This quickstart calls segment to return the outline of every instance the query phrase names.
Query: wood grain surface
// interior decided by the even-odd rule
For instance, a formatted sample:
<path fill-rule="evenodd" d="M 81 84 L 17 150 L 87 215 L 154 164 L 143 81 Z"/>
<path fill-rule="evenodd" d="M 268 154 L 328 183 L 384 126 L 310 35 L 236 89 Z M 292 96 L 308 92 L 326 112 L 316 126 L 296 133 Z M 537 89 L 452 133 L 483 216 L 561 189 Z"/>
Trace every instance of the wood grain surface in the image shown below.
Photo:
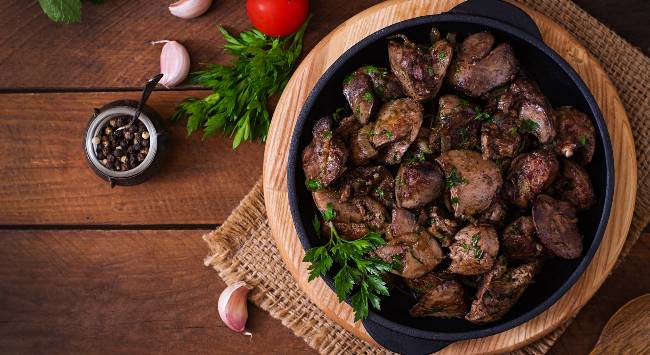
<path fill-rule="evenodd" d="M 650 353 L 650 342 L 647 335 L 650 334 L 650 294 L 646 294 L 635 299 L 627 303 L 612 316 L 605 326 L 596 345 L 591 353 L 592 355 L 623 354 L 646 354 Z"/>
<path fill-rule="evenodd" d="M 215 0 L 208 14 L 190 21 L 170 17 L 165 6 L 172 0 L 109 0 L 95 7 L 84 1 L 82 23 L 70 25 L 55 24 L 43 15 L 35 0 L 6 0 L 0 2 L 0 149 L 0 354 L 71 353 L 172 353 L 271 353 L 312 354 L 313 350 L 268 314 L 251 305 L 249 325 L 255 335 L 252 340 L 233 333 L 219 321 L 215 310 L 217 294 L 225 287 L 213 271 L 201 263 L 208 250 L 201 239 L 206 227 L 221 223 L 261 174 L 263 145 L 251 144 L 232 153 L 229 141 L 218 136 L 201 143 L 199 137 L 186 138 L 182 126 L 168 125 L 175 143 L 164 175 L 135 188 L 110 190 L 84 166 L 79 153 L 80 133 L 92 108 L 118 98 L 134 97 L 145 79 L 158 70 L 159 47 L 149 46 L 148 41 L 165 38 L 181 40 L 191 52 L 193 71 L 205 62 L 227 63 L 228 57 L 221 49 L 222 40 L 215 27 L 218 23 L 238 31 L 249 27 L 242 0 Z M 552 349 L 550 354 L 586 354 L 591 350 L 608 318 L 627 301 L 650 291 L 650 273 L 646 272 L 650 253 L 650 236 L 645 234 L 632 250 L 625 263 L 612 274 Z M 647 53 L 650 45 L 647 21 L 650 2 L 643 0 L 575 0 L 580 5 Z M 305 53 L 343 21 L 382 0 L 326 0 L 310 2 L 314 16 L 305 39 Z M 187 83 L 178 90 L 158 91 L 152 96 L 152 104 L 166 116 L 176 102 L 190 94 Z M 139 200 L 156 208 L 138 209 Z M 149 193 L 164 201 L 154 205 Z"/>
<path fill-rule="evenodd" d="M 118 187 L 111 189 L 109 184 L 99 178 L 87 167 L 82 148 L 82 137 L 93 107 L 98 107 L 111 101 L 124 98 L 138 99 L 139 92 L 118 92 L 114 93 L 59 93 L 5 94 L 0 101 L 0 151 L 6 152 L 0 158 L 0 224 L 17 225 L 30 224 L 71 225 L 188 224 L 220 224 L 256 182 L 261 173 L 262 143 L 246 143 L 233 152 L 229 139 L 216 137 L 202 142 L 199 135 L 188 138 L 183 124 L 166 122 L 166 129 L 170 134 L 170 154 L 160 173 L 144 184 L 131 187 Z M 164 117 L 169 117 L 177 103 L 188 95 L 204 95 L 204 91 L 162 91 L 153 93 L 149 102 Z"/>
<path fill-rule="evenodd" d="M 299 285 L 318 306 L 332 319 L 359 337 L 368 340 L 368 335 L 359 322 L 355 323 L 351 307 L 344 303 L 339 303 L 336 294 L 320 279 L 308 282 L 308 264 L 302 262 L 304 251 L 298 239 L 289 210 L 286 175 L 289 144 L 297 117 L 303 104 L 316 82 L 330 65 L 345 51 L 360 40 L 380 29 L 409 18 L 446 11 L 461 1 L 453 0 L 432 2 L 424 0 L 394 0 L 377 5 L 357 15 L 344 23 L 323 39 L 306 57 L 294 74 L 278 103 L 270 130 L 265 152 L 264 171 L 264 189 L 266 208 L 274 238 L 281 254 Z M 626 114 L 615 89 L 600 66 L 570 34 L 548 18 L 528 9 L 524 9 L 533 17 L 543 36 L 545 43 L 565 58 L 581 76 L 595 97 L 605 118 L 612 141 L 616 166 L 616 184 L 612 211 L 605 236 L 592 262 L 574 286 L 553 306 L 532 320 L 508 331 L 484 338 L 452 343 L 439 353 L 495 353 L 514 350 L 542 337 L 576 314 L 597 290 L 608 275 L 618 257 L 631 221 L 636 191 L 636 160 L 633 140 Z"/>

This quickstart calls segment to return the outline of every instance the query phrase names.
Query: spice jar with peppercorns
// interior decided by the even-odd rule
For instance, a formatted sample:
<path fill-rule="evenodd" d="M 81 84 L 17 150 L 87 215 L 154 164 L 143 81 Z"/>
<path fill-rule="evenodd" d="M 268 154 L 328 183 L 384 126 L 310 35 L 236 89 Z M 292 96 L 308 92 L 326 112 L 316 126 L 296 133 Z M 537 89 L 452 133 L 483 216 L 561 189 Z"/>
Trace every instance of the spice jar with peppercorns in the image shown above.
<path fill-rule="evenodd" d="M 98 176 L 111 183 L 111 186 L 120 185 L 128 186 L 142 183 L 150 177 L 160 165 L 164 152 L 165 138 L 160 125 L 160 117 L 154 110 L 145 105 L 137 120 L 131 122 L 138 105 L 137 101 L 123 100 L 110 103 L 96 110 L 89 122 L 86 132 L 84 147 L 86 158 L 89 164 Z"/>

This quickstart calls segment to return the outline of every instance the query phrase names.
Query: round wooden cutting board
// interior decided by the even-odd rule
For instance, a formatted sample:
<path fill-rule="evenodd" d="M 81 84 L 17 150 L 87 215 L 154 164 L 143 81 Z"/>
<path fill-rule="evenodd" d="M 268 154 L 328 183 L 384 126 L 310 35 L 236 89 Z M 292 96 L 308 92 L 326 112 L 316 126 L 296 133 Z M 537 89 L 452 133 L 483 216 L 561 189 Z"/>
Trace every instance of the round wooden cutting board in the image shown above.
<path fill-rule="evenodd" d="M 316 82 L 331 64 L 345 51 L 362 39 L 380 29 L 404 20 L 425 15 L 436 14 L 447 11 L 462 1 L 458 0 L 394 0 L 379 4 L 355 16 L 339 26 L 321 41 L 306 57 L 297 69 L 288 84 L 275 110 L 266 146 L 264 165 L 264 194 L 269 223 L 279 250 L 290 271 L 296 279 L 299 286 L 326 315 L 357 336 L 370 342 L 374 343 L 360 323 L 353 322 L 353 311 L 347 304 L 338 302 L 337 297 L 321 279 L 307 283 L 307 264 L 301 261 L 304 253 L 294 227 L 289 210 L 287 186 L 287 159 L 292 131 L 303 104 Z M 577 283 L 553 306 L 535 318 L 511 330 L 488 337 L 454 343 L 443 349 L 440 353 L 493 353 L 513 350 L 537 340 L 573 316 L 592 296 L 605 280 L 616 261 L 626 238 L 633 214 L 636 191 L 637 175 L 634 143 L 626 114 L 614 87 L 598 63 L 579 42 L 560 26 L 542 14 L 523 8 L 536 22 L 546 43 L 563 57 L 580 75 L 595 97 L 605 118 L 612 141 L 616 166 L 616 184 L 611 215 L 604 238 L 591 263 Z"/>

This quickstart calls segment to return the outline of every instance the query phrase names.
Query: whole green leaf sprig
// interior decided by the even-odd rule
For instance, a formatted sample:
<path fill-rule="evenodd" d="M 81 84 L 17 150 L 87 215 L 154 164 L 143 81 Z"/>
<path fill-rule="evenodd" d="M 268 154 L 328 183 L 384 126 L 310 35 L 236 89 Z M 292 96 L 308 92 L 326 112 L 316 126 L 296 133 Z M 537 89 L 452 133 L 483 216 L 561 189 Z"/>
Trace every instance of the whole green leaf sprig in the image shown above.
<path fill-rule="evenodd" d="M 307 251 L 303 261 L 311 263 L 309 267 L 309 281 L 326 274 L 336 262 L 339 269 L 334 278 L 334 285 L 339 301 L 342 302 L 351 295 L 351 302 L 355 315 L 355 321 L 362 320 L 368 316 L 368 310 L 369 302 L 374 309 L 380 310 L 380 295 L 388 296 L 389 292 L 381 275 L 393 269 L 391 265 L 376 257 L 368 256 L 369 253 L 385 243 L 380 233 L 370 232 L 362 238 L 349 241 L 340 237 L 332 221 L 336 217 L 336 213 L 331 202 L 322 214 L 323 220 L 327 225 L 330 232 L 329 241 L 323 246 L 311 248 Z M 313 221 L 313 226 L 319 236 L 321 232 L 321 221 L 316 215 Z"/>
<path fill-rule="evenodd" d="M 238 37 L 233 36 L 223 28 L 218 27 L 227 42 L 224 48 L 235 57 L 232 64 L 227 66 L 215 64 L 209 65 L 205 70 L 191 73 L 190 78 L 193 83 L 208 87 L 215 92 L 203 99 L 189 98 L 179 104 L 172 120 L 187 118 L 188 136 L 202 128 L 204 138 L 220 131 L 233 138 L 233 150 L 243 141 L 258 139 L 262 141 L 266 139 L 271 118 L 267 106 L 267 98 L 283 90 L 302 51 L 302 41 L 309 19 L 309 17 L 295 34 L 282 38 L 270 37 L 255 29 L 240 33 Z"/>
<path fill-rule="evenodd" d="M 81 21 L 81 16 L 82 0 L 38 0 L 39 4 L 46 15 L 52 20 L 56 22 L 62 22 L 67 24 Z M 90 0 L 91 3 L 96 4 L 102 3 L 102 0 Z"/>

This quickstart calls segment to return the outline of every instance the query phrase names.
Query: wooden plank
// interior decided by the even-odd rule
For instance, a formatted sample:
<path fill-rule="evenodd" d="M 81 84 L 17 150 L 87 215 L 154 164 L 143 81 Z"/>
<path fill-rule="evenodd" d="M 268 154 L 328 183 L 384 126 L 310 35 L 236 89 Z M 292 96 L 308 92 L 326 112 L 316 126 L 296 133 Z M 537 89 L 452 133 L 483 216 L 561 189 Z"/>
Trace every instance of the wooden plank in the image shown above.
<path fill-rule="evenodd" d="M 110 225 L 129 224 L 220 224 L 260 177 L 264 145 L 257 143 L 245 143 L 233 152 L 230 139 L 216 135 L 202 142 L 199 135 L 187 138 L 184 123 L 165 123 L 171 138 L 168 159 L 157 176 L 139 186 L 110 188 L 109 184 L 99 178 L 87 167 L 82 150 L 82 142 L 85 128 L 93 108 L 121 98 L 138 99 L 138 92 L 119 92 L 115 93 L 66 93 L 10 94 L 0 95 L 0 151 L 5 153 L 0 154 L 0 224 L 106 224 Z M 205 95 L 205 91 L 162 91 L 153 93 L 149 103 L 164 117 L 169 117 L 178 101 L 189 95 Z"/>
<path fill-rule="evenodd" d="M 249 305 L 250 316 L 248 326 L 254 335 L 252 339 L 227 329 L 217 314 L 217 299 L 225 285 L 211 268 L 203 267 L 202 260 L 207 253 L 207 247 L 200 237 L 205 231 L 0 231 L 0 353 L 7 354 L 69 353 L 192 354 L 223 353 L 314 353 L 305 342 L 293 335 L 290 330 L 255 306 Z"/>
<path fill-rule="evenodd" d="M 228 330 L 219 319 L 216 309 L 217 296 L 225 286 L 213 270 L 203 266 L 202 261 L 208 251 L 200 237 L 205 231 L 34 231 L 2 230 L 0 237 L 0 353 L 7 353 L 253 353 L 313 353 L 304 342 L 259 308 L 250 305 L 249 327 L 254 334 L 252 340 Z M 580 313 L 565 335 L 560 338 L 549 354 L 586 354 L 594 344 L 603 326 L 616 309 L 635 297 L 650 292 L 650 274 L 646 272 L 650 248 L 650 234 L 645 234 L 639 241 L 627 258 Z"/>
<path fill-rule="evenodd" d="M 139 87 L 153 74 L 159 72 L 159 60 L 160 46 L 149 46 L 150 41 L 166 39 L 177 40 L 187 47 L 192 59 L 192 71 L 200 68 L 199 63 L 225 63 L 228 59 L 222 48 L 224 42 L 215 26 L 223 25 L 238 31 L 251 27 L 246 16 L 244 0 L 216 0 L 206 14 L 196 19 L 184 20 L 172 16 L 167 9 L 168 2 L 153 2 L 145 0 L 111 0 L 95 6 L 84 3 L 81 23 L 66 25 L 53 23 L 43 14 L 35 1 L 7 0 L 0 3 L 0 44 L 3 48 L 0 54 L 0 89 L 67 88 L 90 88 Z M 319 40 L 341 22 L 381 0 L 331 0 L 311 2 L 311 11 L 315 16 L 305 39 L 305 47 L 308 51 Z"/>

